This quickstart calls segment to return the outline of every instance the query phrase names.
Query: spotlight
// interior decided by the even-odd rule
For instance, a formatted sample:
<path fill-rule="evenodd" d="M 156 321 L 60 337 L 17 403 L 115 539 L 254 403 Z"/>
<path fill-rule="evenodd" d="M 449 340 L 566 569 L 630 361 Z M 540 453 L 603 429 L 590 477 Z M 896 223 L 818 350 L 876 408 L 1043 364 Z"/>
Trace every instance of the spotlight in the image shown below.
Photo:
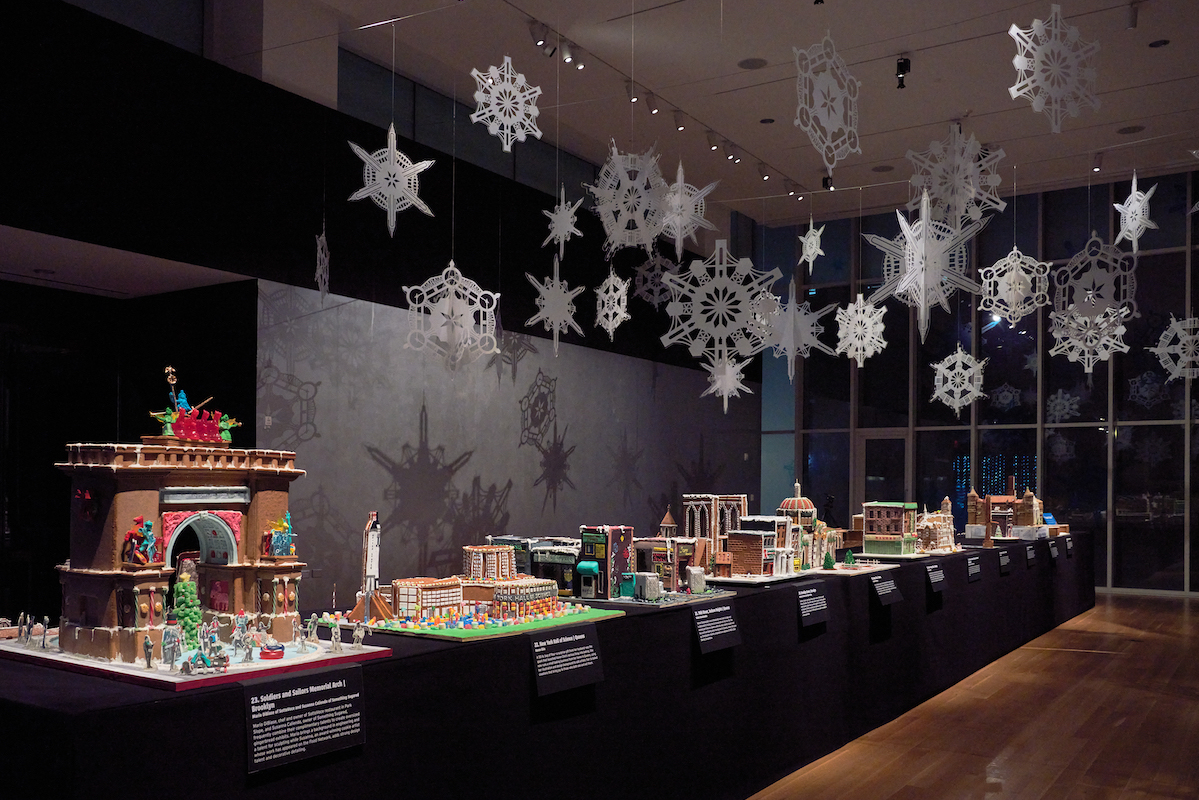
<path fill-rule="evenodd" d="M 557 51 L 557 47 L 554 43 L 550 41 L 546 41 L 542 49 L 543 54 L 547 57 L 553 57 Z"/>
<path fill-rule="evenodd" d="M 674 112 L 674 120 L 677 131 L 683 131 L 685 128 L 685 115 L 681 111 L 676 109 Z"/>
<path fill-rule="evenodd" d="M 715 151 L 719 149 L 720 145 L 720 140 L 717 134 L 711 130 L 706 130 L 706 137 L 711 151 Z M 1195 157 L 1199 158 L 1199 156 Z"/>
<path fill-rule="evenodd" d="M 794 196 L 797 194 L 799 187 L 797 183 L 788 178 L 784 178 L 784 186 L 789 196 Z"/>
<path fill-rule="evenodd" d="M 758 162 L 758 171 L 760 176 L 763 181 L 768 181 L 770 177 L 767 165 L 762 162 Z"/>
<path fill-rule="evenodd" d="M 573 48 L 573 56 L 574 60 L 573 62 L 576 70 L 582 70 L 585 66 L 583 59 L 584 59 L 584 51 L 576 45 Z"/>
<path fill-rule="evenodd" d="M 564 63 L 569 64 L 573 63 L 574 57 L 571 44 L 567 41 L 563 41 L 560 48 L 562 59 Z"/>
<path fill-rule="evenodd" d="M 645 96 L 645 102 L 650 111 L 651 115 L 655 115 L 659 113 L 659 109 L 654 93 L 646 91 Z"/>
<path fill-rule="evenodd" d="M 631 81 L 626 81 L 626 89 L 630 102 L 635 103 L 638 101 L 638 93 L 636 85 Z"/>
<path fill-rule="evenodd" d="M 535 20 L 530 20 L 529 25 L 529 30 L 534 42 L 537 47 L 542 47 L 547 43 L 548 37 L 548 30 L 547 26 Z"/>
<path fill-rule="evenodd" d="M 901 89 L 905 88 L 904 77 L 911 72 L 911 62 L 909 58 L 900 56 L 897 60 L 896 69 L 896 76 L 898 80 L 897 88 Z"/>
<path fill-rule="evenodd" d="M 836 187 L 834 185 L 832 180 L 831 175 L 826 175 L 822 177 L 822 188 L 829 191 L 835 191 Z"/>
<path fill-rule="evenodd" d="M 1094 172 L 1100 172 L 1102 168 L 1103 155 L 1102 151 L 1095 153 L 1091 169 Z"/>
<path fill-rule="evenodd" d="M 734 144 L 731 149 L 732 151 L 732 159 L 735 165 L 741 163 L 742 158 L 740 150 Z"/>
<path fill-rule="evenodd" d="M 723 152 L 725 153 L 726 159 L 732 161 L 734 158 L 734 149 L 732 144 L 726 140 L 722 143 Z"/>

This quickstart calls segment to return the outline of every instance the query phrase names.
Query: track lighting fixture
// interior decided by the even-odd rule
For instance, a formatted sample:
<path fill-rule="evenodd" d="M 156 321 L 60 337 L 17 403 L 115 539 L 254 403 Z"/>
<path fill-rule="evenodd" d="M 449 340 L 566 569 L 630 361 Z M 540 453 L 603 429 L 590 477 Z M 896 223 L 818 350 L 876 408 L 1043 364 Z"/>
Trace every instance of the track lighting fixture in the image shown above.
<path fill-rule="evenodd" d="M 529 30 L 534 42 L 537 47 L 542 47 L 548 42 L 548 30 L 547 26 L 535 20 L 530 20 L 529 25 Z"/>
<path fill-rule="evenodd" d="M 585 68 L 584 59 L 585 55 L 583 50 L 576 45 L 572 47 L 573 53 L 573 65 L 577 71 Z"/>
<path fill-rule="evenodd" d="M 898 80 L 897 89 L 905 89 L 904 77 L 911 72 L 911 63 L 910 58 L 901 56 L 897 59 L 896 70 L 896 76 Z"/>
<path fill-rule="evenodd" d="M 784 178 L 784 186 L 789 196 L 795 196 L 798 192 L 799 187 L 796 182 L 788 178 Z"/>
<path fill-rule="evenodd" d="M 635 103 L 639 100 L 637 87 L 632 81 L 626 81 L 626 89 L 630 102 Z"/>
<path fill-rule="evenodd" d="M 758 171 L 760 176 L 763 181 L 769 180 L 770 176 L 768 168 L 766 164 L 762 162 L 758 162 Z"/>
<path fill-rule="evenodd" d="M 685 121 L 685 116 L 682 111 L 676 109 L 673 115 L 676 128 L 677 131 L 682 131 L 686 128 Z"/>
<path fill-rule="evenodd" d="M 726 157 L 726 160 L 732 161 L 734 158 L 734 149 L 732 144 L 726 140 L 722 145 L 723 151 Z"/>
<path fill-rule="evenodd" d="M 1093 172 L 1100 172 L 1102 168 L 1103 154 L 1101 150 L 1100 152 L 1096 152 L 1093 158 L 1092 169 Z"/>
<path fill-rule="evenodd" d="M 651 92 L 645 92 L 645 102 L 652 116 L 658 114 L 659 110 L 655 95 Z"/>
<path fill-rule="evenodd" d="M 720 140 L 717 134 L 711 130 L 706 130 L 706 137 L 711 151 L 715 151 L 719 149 L 720 145 Z"/>
<path fill-rule="evenodd" d="M 542 49 L 543 54 L 547 57 L 553 57 L 557 51 L 557 46 L 551 41 L 547 40 Z"/>
<path fill-rule="evenodd" d="M 564 63 L 570 64 L 574 61 L 574 57 L 571 43 L 567 41 L 563 40 L 560 47 L 561 56 Z"/>
<path fill-rule="evenodd" d="M 1136 29 L 1138 24 L 1138 2 L 1131 2 L 1128 7 L 1127 30 Z"/>
<path fill-rule="evenodd" d="M 831 175 L 826 174 L 822 178 L 822 188 L 829 191 L 835 191 L 836 188 L 832 180 Z"/>

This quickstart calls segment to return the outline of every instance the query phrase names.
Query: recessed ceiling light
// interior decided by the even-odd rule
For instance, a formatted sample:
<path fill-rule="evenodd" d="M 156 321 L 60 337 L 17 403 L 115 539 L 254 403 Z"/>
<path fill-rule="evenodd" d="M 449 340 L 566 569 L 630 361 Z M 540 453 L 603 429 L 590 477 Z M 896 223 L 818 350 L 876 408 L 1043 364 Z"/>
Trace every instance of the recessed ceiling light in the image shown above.
<path fill-rule="evenodd" d="M 760 124 L 771 124 L 775 123 L 775 118 L 764 118 L 760 120 Z"/>
<path fill-rule="evenodd" d="M 1169 39 L 1160 39 L 1150 42 L 1148 46 L 1151 48 L 1160 48 L 1166 46 L 1171 43 Z"/>
<path fill-rule="evenodd" d="M 883 164 L 885 165 L 879 165 L 872 168 L 872 171 L 878 173 L 885 173 L 890 172 L 894 170 L 893 166 Z"/>
<path fill-rule="evenodd" d="M 764 58 L 747 58 L 738 62 L 737 66 L 743 69 L 750 70 L 757 70 L 765 67 L 768 63 Z"/>
<path fill-rule="evenodd" d="M 1122 135 L 1129 135 L 1142 132 L 1146 129 L 1144 125 L 1131 125 L 1129 126 L 1123 127 L 1117 130 L 1116 133 Z"/>

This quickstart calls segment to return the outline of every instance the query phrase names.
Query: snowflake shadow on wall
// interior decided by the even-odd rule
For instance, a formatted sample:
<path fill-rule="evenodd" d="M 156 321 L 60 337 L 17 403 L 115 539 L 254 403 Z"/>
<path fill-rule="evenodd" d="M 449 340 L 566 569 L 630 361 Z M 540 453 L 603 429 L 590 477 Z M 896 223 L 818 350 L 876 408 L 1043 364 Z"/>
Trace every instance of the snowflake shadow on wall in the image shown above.
<path fill-rule="evenodd" d="M 283 373 L 269 364 L 258 373 L 256 405 L 263 411 L 258 416 L 258 441 L 261 446 L 269 446 L 280 449 L 292 450 L 299 444 L 321 436 L 316 424 L 316 398 L 321 382 L 302 381 L 294 375 Z"/>
<path fill-rule="evenodd" d="M 575 444 L 567 448 L 565 442 L 568 426 L 564 428 L 559 436 L 557 421 L 553 422 L 553 434 L 548 444 L 544 446 L 539 443 L 537 446 L 540 457 L 541 474 L 534 482 L 534 486 L 545 485 L 545 497 L 543 501 L 542 512 L 544 514 L 546 503 L 552 500 L 553 508 L 556 512 L 556 502 L 559 492 L 565 487 L 576 488 L 569 476 L 570 466 L 569 459 L 576 448 Z"/>
<path fill-rule="evenodd" d="M 529 443 L 540 450 L 551 425 L 556 424 L 556 378 L 551 378 L 539 369 L 536 377 L 520 401 L 521 417 L 521 439 L 518 447 Z"/>
<path fill-rule="evenodd" d="M 625 507 L 631 506 L 632 502 L 633 488 L 643 492 L 643 487 L 637 476 L 637 465 L 644 452 L 643 449 L 632 450 L 628 444 L 628 433 L 626 429 L 622 434 L 622 440 L 619 448 L 615 450 L 609 446 L 607 449 L 612 461 L 612 474 L 606 485 L 608 487 L 616 486 L 620 489 Z"/>

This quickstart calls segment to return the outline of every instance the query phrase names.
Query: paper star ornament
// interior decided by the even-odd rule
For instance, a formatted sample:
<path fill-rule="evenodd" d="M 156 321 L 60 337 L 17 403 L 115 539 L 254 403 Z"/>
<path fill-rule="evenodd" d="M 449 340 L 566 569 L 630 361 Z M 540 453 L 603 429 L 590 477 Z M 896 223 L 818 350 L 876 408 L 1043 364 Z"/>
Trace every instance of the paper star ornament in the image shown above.
<path fill-rule="evenodd" d="M 363 187 L 352 194 L 349 199 L 355 201 L 369 197 L 378 206 L 386 211 L 389 234 L 394 236 L 396 217 L 398 213 L 414 206 L 431 217 L 433 213 L 419 197 L 419 174 L 433 165 L 433 159 L 414 163 L 398 149 L 394 124 L 389 126 L 387 147 L 370 153 L 351 141 L 349 145 L 363 162 Z"/>

